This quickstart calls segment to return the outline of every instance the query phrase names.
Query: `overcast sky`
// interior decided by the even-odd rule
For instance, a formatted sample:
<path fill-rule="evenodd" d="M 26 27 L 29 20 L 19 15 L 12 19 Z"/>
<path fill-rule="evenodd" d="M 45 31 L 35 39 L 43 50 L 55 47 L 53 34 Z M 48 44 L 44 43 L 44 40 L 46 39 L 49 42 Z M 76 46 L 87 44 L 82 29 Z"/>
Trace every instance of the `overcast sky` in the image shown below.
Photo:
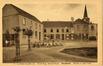
<path fill-rule="evenodd" d="M 47 21 L 45 20 L 56 21 L 70 21 L 72 16 L 73 17 L 75 18 L 73 19 L 82 18 L 83 18 L 85 4 L 72 4 L 66 3 L 60 4 L 62 3 L 58 4 L 54 3 L 56 4 L 16 4 L 14 5 L 22 9 L 36 17 L 41 21 Z M 98 14 L 98 10 L 96 5 L 94 4 L 86 4 L 87 8 L 88 15 L 90 18 L 92 22 L 97 23 L 98 19 L 99 19 Z"/>

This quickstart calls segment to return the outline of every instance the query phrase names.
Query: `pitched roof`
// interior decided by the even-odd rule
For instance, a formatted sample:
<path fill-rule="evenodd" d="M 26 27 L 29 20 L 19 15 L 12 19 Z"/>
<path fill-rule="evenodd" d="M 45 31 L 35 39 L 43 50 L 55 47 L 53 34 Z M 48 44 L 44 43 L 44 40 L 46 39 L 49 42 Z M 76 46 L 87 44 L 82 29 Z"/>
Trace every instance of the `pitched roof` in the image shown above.
<path fill-rule="evenodd" d="M 41 21 L 40 21 L 34 16 L 21 9 L 17 7 L 12 4 L 6 4 L 5 6 L 11 5 L 14 9 L 16 9 L 19 14 L 28 18 L 36 21 L 41 23 Z"/>
<path fill-rule="evenodd" d="M 44 26 L 45 27 L 73 27 L 73 22 L 71 21 L 44 21 L 42 22 Z"/>

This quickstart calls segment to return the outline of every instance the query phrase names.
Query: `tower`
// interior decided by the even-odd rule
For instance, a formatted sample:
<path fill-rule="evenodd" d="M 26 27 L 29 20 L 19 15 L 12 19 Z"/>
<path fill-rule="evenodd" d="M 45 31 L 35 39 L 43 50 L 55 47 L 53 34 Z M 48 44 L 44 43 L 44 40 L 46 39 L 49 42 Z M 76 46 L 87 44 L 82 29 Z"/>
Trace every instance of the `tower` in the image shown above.
<path fill-rule="evenodd" d="M 83 21 L 89 22 L 90 20 L 88 16 L 86 4 L 85 6 L 83 18 Z"/>
<path fill-rule="evenodd" d="M 88 17 L 86 5 L 85 4 L 84 16 L 83 15 L 84 18 Z"/>

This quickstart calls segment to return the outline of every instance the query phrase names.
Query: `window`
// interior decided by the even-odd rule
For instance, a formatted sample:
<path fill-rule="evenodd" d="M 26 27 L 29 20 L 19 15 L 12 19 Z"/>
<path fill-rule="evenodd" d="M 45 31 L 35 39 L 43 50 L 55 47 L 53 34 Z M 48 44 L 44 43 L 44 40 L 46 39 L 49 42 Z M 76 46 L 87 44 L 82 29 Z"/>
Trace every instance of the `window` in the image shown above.
<path fill-rule="evenodd" d="M 51 34 L 50 37 L 50 39 L 54 39 L 54 34 Z"/>
<path fill-rule="evenodd" d="M 26 25 L 26 18 L 24 18 L 23 21 L 23 25 Z"/>
<path fill-rule="evenodd" d="M 41 25 L 39 25 L 39 29 L 41 30 Z"/>
<path fill-rule="evenodd" d="M 37 37 L 37 31 L 35 31 L 35 37 Z"/>
<path fill-rule="evenodd" d="M 64 34 L 62 34 L 62 40 L 64 40 Z"/>
<path fill-rule="evenodd" d="M 51 32 L 53 32 L 53 29 L 51 29 Z"/>
<path fill-rule="evenodd" d="M 68 28 L 67 30 L 66 28 L 66 32 L 69 32 Z"/>
<path fill-rule="evenodd" d="M 59 32 L 59 29 L 57 29 L 57 32 Z"/>
<path fill-rule="evenodd" d="M 56 39 L 60 39 L 60 34 L 56 34 Z"/>
<path fill-rule="evenodd" d="M 92 30 L 94 30 L 94 26 L 92 24 L 91 29 Z"/>
<path fill-rule="evenodd" d="M 36 22 L 35 24 L 35 29 L 37 29 L 37 25 L 38 26 Z"/>
<path fill-rule="evenodd" d="M 44 29 L 44 32 L 46 32 L 46 29 Z"/>
<path fill-rule="evenodd" d="M 69 34 L 64 35 L 66 36 L 66 39 L 69 39 Z"/>
<path fill-rule="evenodd" d="M 33 24 L 32 20 L 30 25 L 34 25 Z"/>

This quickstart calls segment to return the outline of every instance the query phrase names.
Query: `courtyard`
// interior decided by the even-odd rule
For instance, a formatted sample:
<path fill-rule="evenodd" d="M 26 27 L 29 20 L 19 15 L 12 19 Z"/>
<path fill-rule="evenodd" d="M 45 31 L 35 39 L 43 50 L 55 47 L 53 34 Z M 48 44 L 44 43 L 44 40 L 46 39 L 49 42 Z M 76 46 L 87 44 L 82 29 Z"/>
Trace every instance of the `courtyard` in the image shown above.
<path fill-rule="evenodd" d="M 92 58 L 80 56 L 73 54 L 75 55 L 71 54 L 64 53 L 60 52 L 64 49 L 69 48 L 75 48 L 90 47 L 97 47 L 97 42 L 95 41 L 70 41 L 66 42 L 62 42 L 63 44 L 63 46 L 48 47 L 38 47 L 40 48 L 34 47 L 36 48 L 32 47 L 30 52 L 29 50 L 28 52 L 28 45 L 21 45 L 20 48 L 20 61 L 17 62 L 21 63 L 34 63 L 49 62 L 96 62 L 97 60 L 97 58 Z M 17 63 L 13 60 L 15 60 L 16 53 L 15 46 L 10 46 L 12 47 L 3 47 L 3 63 Z"/>

